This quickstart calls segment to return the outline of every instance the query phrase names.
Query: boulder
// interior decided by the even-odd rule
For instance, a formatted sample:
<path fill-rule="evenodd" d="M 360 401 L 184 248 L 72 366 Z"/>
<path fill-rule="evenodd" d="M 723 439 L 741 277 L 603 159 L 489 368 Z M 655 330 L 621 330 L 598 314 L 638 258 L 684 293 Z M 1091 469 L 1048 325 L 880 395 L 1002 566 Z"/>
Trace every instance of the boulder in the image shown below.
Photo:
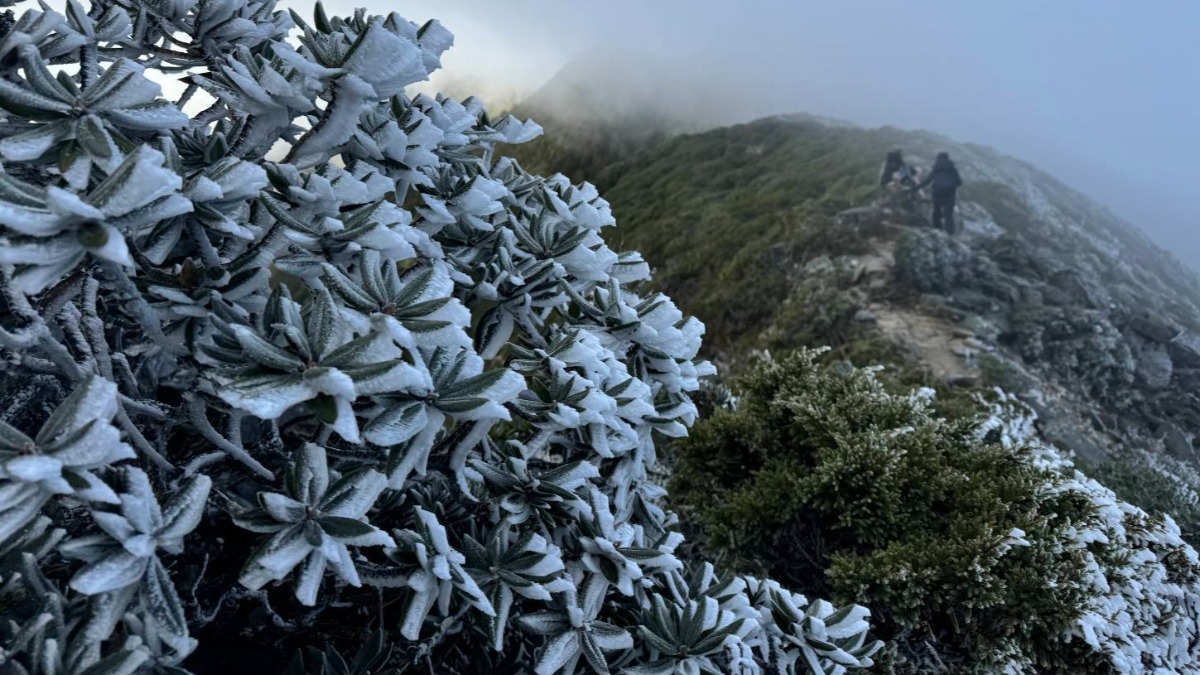
<path fill-rule="evenodd" d="M 978 386 L 978 378 L 970 375 L 957 375 L 951 377 L 947 380 L 947 384 L 952 387 L 961 388 L 972 388 Z"/>
<path fill-rule="evenodd" d="M 1166 346 L 1156 342 L 1147 342 L 1135 353 L 1136 359 L 1136 374 L 1140 382 L 1147 387 L 1154 390 L 1166 388 L 1170 384 L 1174 371 L 1174 364 Z"/>
<path fill-rule="evenodd" d="M 1160 426 L 1158 433 L 1164 448 L 1167 453 L 1181 460 L 1189 462 L 1195 465 L 1200 465 L 1200 461 L 1188 435 L 1173 424 L 1165 423 Z"/>
<path fill-rule="evenodd" d="M 856 322 L 866 324 L 874 324 L 878 322 L 878 318 L 871 310 L 864 308 L 859 310 L 854 314 L 853 319 Z"/>
<path fill-rule="evenodd" d="M 1137 312 L 1129 318 L 1128 327 L 1133 331 L 1149 340 L 1162 343 L 1170 342 L 1181 334 L 1181 329 L 1170 320 L 1147 310 L 1142 310 Z"/>
<path fill-rule="evenodd" d="M 995 348 L 974 337 L 968 337 L 962 341 L 965 346 L 980 352 L 993 352 Z"/>
<path fill-rule="evenodd" d="M 981 314 L 993 313 L 999 311 L 999 306 L 985 294 L 978 291 L 967 289 L 959 289 L 949 295 L 947 299 L 952 306 L 972 313 Z"/>
<path fill-rule="evenodd" d="M 1075 421 L 1072 416 L 1062 413 L 1059 405 L 1048 400 L 1045 394 L 1039 389 L 1032 389 L 1018 396 L 1036 415 L 1035 427 L 1043 441 L 1084 460 L 1093 463 L 1105 461 L 1107 454 L 1105 448 L 1093 438 L 1091 431 L 1081 425 L 1090 423 L 1083 420 Z"/>
<path fill-rule="evenodd" d="M 1200 335 L 1189 331 L 1176 336 L 1172 341 L 1168 342 L 1166 346 L 1171 359 L 1176 368 L 1200 368 Z"/>
<path fill-rule="evenodd" d="M 834 271 L 835 267 L 830 257 L 826 256 L 820 256 L 809 261 L 804 267 L 804 271 L 808 274 L 826 274 Z"/>
<path fill-rule="evenodd" d="M 1052 286 L 1062 292 L 1067 297 L 1067 304 L 1074 305 L 1080 305 L 1094 309 L 1098 306 L 1092 289 L 1086 283 L 1080 274 L 1074 270 L 1062 270 L 1051 275 L 1049 281 Z"/>
<path fill-rule="evenodd" d="M 1200 369 L 1192 368 L 1175 368 L 1173 374 L 1176 385 L 1186 390 L 1200 392 Z"/>
<path fill-rule="evenodd" d="M 1052 417 L 1039 419 L 1038 426 L 1043 440 L 1088 462 L 1096 463 L 1104 461 L 1107 453 L 1101 445 L 1093 440 L 1080 429 L 1066 419 Z"/>
<path fill-rule="evenodd" d="M 1043 293 L 1038 289 L 1032 286 L 1022 286 L 1020 293 L 1020 302 L 1025 305 L 1034 306 L 1041 306 L 1046 303 Z"/>

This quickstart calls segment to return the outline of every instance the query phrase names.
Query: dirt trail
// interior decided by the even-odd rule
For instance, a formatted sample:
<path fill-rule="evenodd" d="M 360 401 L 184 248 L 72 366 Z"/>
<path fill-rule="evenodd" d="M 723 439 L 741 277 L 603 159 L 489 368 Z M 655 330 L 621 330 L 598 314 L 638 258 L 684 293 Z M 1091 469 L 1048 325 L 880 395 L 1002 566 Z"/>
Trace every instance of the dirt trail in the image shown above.
<path fill-rule="evenodd" d="M 949 382 L 963 382 L 977 378 L 974 360 L 979 351 L 986 348 L 954 322 L 909 308 L 897 306 L 877 300 L 867 304 L 867 309 L 874 317 L 875 327 L 888 339 L 910 353 L 914 362 L 922 365 L 934 377 Z M 895 263 L 895 238 L 872 240 L 872 251 L 858 257 L 854 282 L 872 290 L 883 288 L 889 283 Z"/>
<path fill-rule="evenodd" d="M 890 340 L 913 354 L 915 361 L 923 365 L 933 377 L 950 382 L 960 381 L 977 376 L 971 365 L 972 349 L 965 345 L 958 326 L 947 320 L 892 306 L 878 305 L 870 308 L 877 318 L 877 328 Z"/>

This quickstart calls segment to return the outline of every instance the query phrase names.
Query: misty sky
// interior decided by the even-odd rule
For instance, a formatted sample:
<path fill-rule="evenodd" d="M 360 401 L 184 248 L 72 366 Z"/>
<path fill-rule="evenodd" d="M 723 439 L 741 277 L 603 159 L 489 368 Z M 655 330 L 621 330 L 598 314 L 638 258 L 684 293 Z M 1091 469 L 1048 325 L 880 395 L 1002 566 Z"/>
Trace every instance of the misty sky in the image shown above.
<path fill-rule="evenodd" d="M 801 111 L 834 116 L 871 126 L 883 124 L 932 130 L 960 140 L 982 142 L 1040 165 L 1134 221 L 1162 244 L 1197 266 L 1200 258 L 1200 194 L 1195 185 L 1200 173 L 1194 156 L 1200 153 L 1200 77 L 1196 72 L 1195 32 L 1200 23 L 1200 1 L 1173 0 L 1139 3 L 1102 0 L 998 0 L 990 3 L 941 0 L 825 0 L 813 2 L 686 0 L 409 0 L 396 9 L 413 21 L 438 18 L 457 35 L 456 45 L 444 60 L 446 82 L 468 83 L 502 103 L 538 87 L 573 57 L 588 51 L 614 54 L 644 53 L 688 58 L 696 76 L 713 73 L 722 90 L 753 98 L 760 114 Z M 390 2 L 365 0 L 372 12 L 397 8 Z M 725 78 L 735 72 L 737 86 Z"/>

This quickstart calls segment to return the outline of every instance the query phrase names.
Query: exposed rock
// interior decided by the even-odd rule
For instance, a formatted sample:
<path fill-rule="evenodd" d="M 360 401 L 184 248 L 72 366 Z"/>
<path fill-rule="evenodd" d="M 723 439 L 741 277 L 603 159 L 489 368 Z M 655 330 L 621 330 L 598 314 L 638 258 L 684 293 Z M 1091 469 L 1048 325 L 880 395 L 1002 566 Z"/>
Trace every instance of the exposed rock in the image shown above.
<path fill-rule="evenodd" d="M 1116 416 L 1103 412 L 1094 411 L 1089 414 L 1089 418 L 1094 428 L 1098 431 L 1110 433 L 1117 429 L 1119 422 Z"/>
<path fill-rule="evenodd" d="M 1135 354 L 1137 365 L 1136 373 L 1139 381 L 1147 387 L 1156 390 L 1166 388 L 1170 384 L 1174 370 L 1174 365 L 1166 346 L 1155 342 L 1147 342 Z"/>
<path fill-rule="evenodd" d="M 1174 369 L 1174 382 L 1182 389 L 1200 392 L 1200 369 L 1190 368 L 1177 368 Z"/>
<path fill-rule="evenodd" d="M 977 315 L 965 317 L 962 322 L 964 330 L 972 332 L 978 338 L 988 342 L 994 343 L 999 337 L 1002 331 L 1000 327 L 994 322 Z"/>
<path fill-rule="evenodd" d="M 977 351 L 984 352 L 990 352 L 994 350 L 992 346 L 987 344 L 976 338 L 972 337 L 969 337 L 964 340 L 964 344 L 968 347 Z"/>
<path fill-rule="evenodd" d="M 976 336 L 975 332 L 964 328 L 955 328 L 952 333 L 956 338 L 960 338 L 964 339 L 973 338 Z"/>
<path fill-rule="evenodd" d="M 1059 288 L 1052 286 L 1044 286 L 1041 290 L 1043 298 L 1043 305 L 1057 307 L 1068 307 L 1073 305 L 1074 301 L 1070 294 Z"/>
<path fill-rule="evenodd" d="M 1168 319 L 1145 310 L 1141 310 L 1129 318 L 1128 327 L 1138 334 L 1150 340 L 1163 343 L 1170 342 L 1180 334 L 1181 330 L 1176 324 Z"/>
<path fill-rule="evenodd" d="M 1063 292 L 1069 300 L 1069 304 L 1085 306 L 1091 308 L 1097 308 L 1098 304 L 1093 293 L 1080 274 L 1074 270 L 1062 270 L 1051 275 L 1049 281 L 1053 287 Z"/>
<path fill-rule="evenodd" d="M 1079 457 L 1089 462 L 1102 462 L 1106 454 L 1103 447 L 1079 431 L 1076 426 L 1068 421 L 1053 418 L 1040 420 L 1041 435 L 1045 441 L 1070 452 Z"/>
<path fill-rule="evenodd" d="M 864 308 L 857 311 L 854 315 L 853 320 L 858 323 L 871 324 L 877 323 L 878 318 L 871 310 Z"/>
<path fill-rule="evenodd" d="M 848 209 L 837 214 L 836 221 L 839 225 L 851 225 L 874 221 L 879 219 L 880 213 L 879 209 L 874 206 L 866 206 Z"/>
<path fill-rule="evenodd" d="M 1027 305 L 1034 306 L 1042 306 L 1045 302 L 1044 295 L 1040 290 L 1032 286 L 1025 286 L 1021 288 L 1020 297 L 1020 302 Z"/>
<path fill-rule="evenodd" d="M 1167 343 L 1167 348 L 1171 359 L 1177 368 L 1200 368 L 1200 334 L 1185 332 L 1175 337 L 1171 342 Z"/>
<path fill-rule="evenodd" d="M 951 387 L 965 388 L 971 388 L 978 385 L 978 378 L 968 375 L 960 375 L 949 378 L 947 382 Z"/>
<path fill-rule="evenodd" d="M 980 292 L 967 289 L 962 289 L 954 292 L 948 299 L 953 306 L 978 314 L 991 313 L 999 310 L 999 308 L 993 300 L 986 295 Z"/>
<path fill-rule="evenodd" d="M 1200 459 L 1187 434 L 1173 424 L 1166 423 L 1160 426 L 1159 434 L 1165 450 L 1171 455 L 1179 459 L 1200 465 Z"/>
<path fill-rule="evenodd" d="M 804 268 L 805 272 L 809 274 L 825 274 L 834 271 L 834 265 L 831 259 L 827 256 L 820 256 L 809 261 Z"/>

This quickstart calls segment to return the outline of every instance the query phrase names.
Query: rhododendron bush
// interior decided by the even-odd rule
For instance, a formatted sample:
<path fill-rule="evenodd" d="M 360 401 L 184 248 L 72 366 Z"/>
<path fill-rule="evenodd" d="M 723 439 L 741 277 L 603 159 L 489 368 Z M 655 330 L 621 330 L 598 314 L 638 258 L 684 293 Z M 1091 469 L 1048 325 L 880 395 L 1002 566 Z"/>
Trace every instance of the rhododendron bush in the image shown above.
<path fill-rule="evenodd" d="M 614 253 L 601 236 L 615 219 L 593 187 L 529 174 L 495 148 L 536 138 L 537 124 L 487 115 L 480 102 L 408 94 L 405 87 L 427 78 L 453 39 L 439 23 L 414 24 L 394 14 L 330 18 L 319 4 L 311 20 L 281 11 L 269 0 L 97 0 L 86 6 L 72 0 L 57 9 L 25 2 L 0 14 L 0 349 L 0 674 L 203 672 L 380 673 L 416 668 L 421 672 L 835 673 L 871 665 L 865 608 L 807 600 L 766 579 L 718 575 L 710 565 L 683 565 L 655 475 L 656 443 L 686 434 L 697 413 L 689 395 L 712 367 L 695 359 L 704 328 L 646 285 L 650 267 L 635 253 Z"/>

